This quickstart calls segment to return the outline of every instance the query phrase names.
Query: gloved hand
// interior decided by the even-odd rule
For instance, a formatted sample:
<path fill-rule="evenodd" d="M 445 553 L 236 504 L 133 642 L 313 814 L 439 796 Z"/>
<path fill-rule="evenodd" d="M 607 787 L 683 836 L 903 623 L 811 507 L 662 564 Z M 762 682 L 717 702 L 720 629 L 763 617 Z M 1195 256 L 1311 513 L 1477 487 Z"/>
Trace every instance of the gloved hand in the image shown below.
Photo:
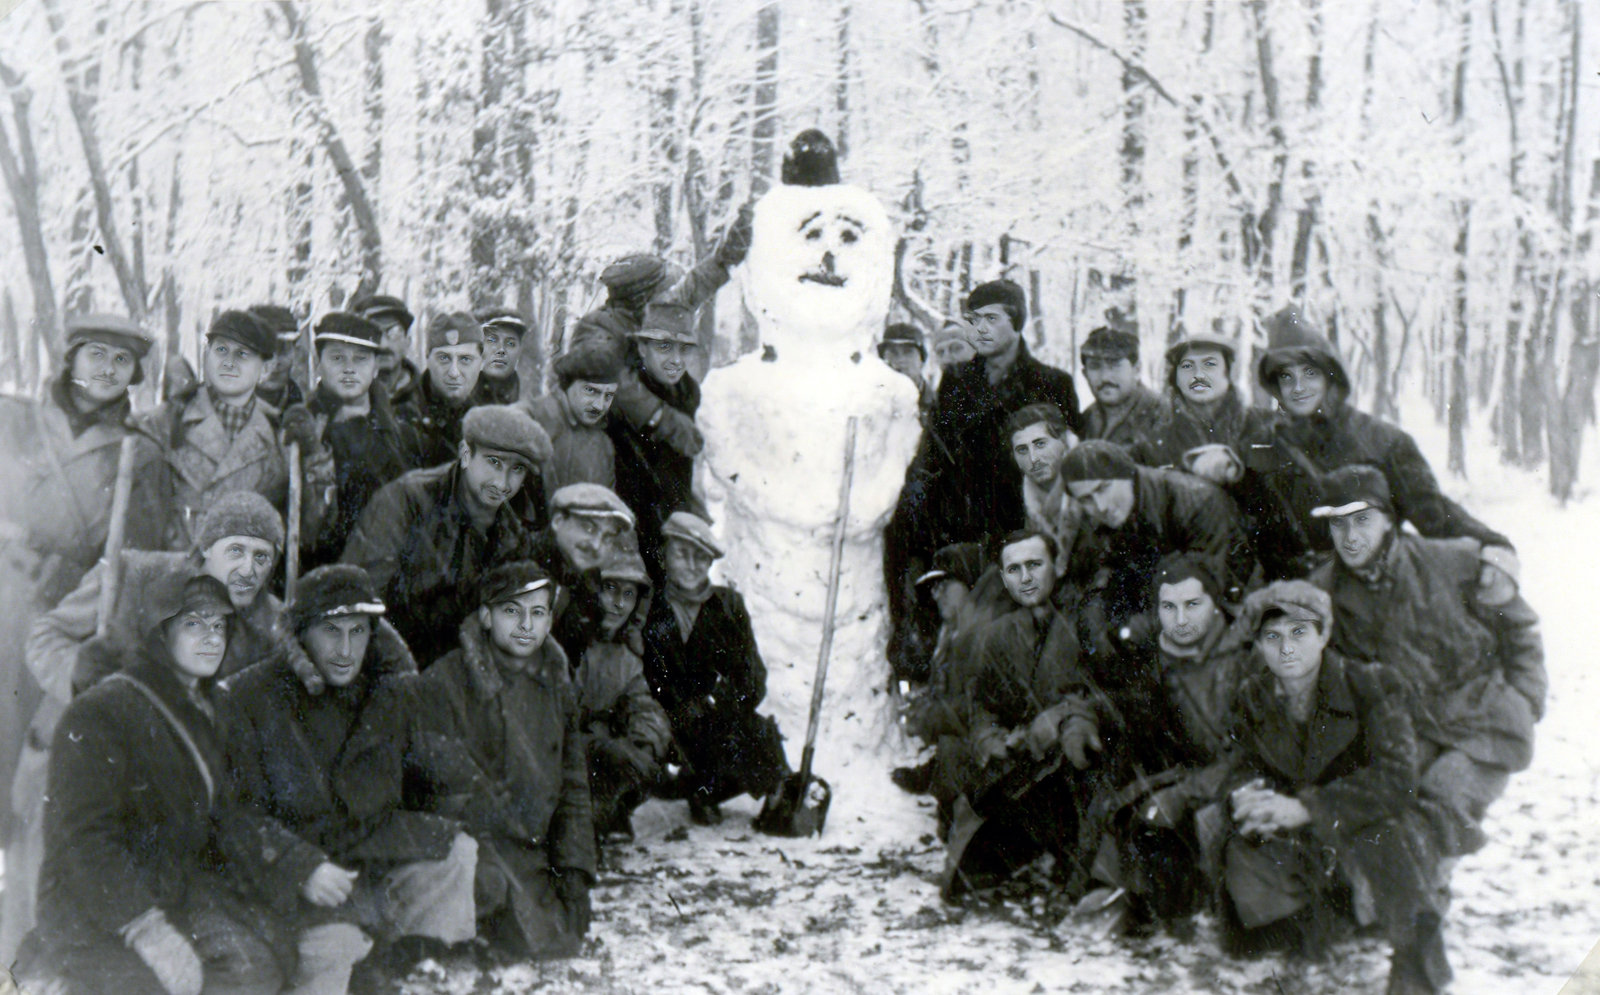
<path fill-rule="evenodd" d="M 302 454 L 310 454 L 319 449 L 320 445 L 315 418 L 304 404 L 295 404 L 286 408 L 280 418 L 284 444 L 297 443 Z"/>
<path fill-rule="evenodd" d="M 1231 447 L 1220 443 L 1212 443 L 1189 450 L 1183 456 L 1183 465 L 1193 474 L 1220 486 L 1236 483 L 1242 478 L 1243 466 L 1238 456 Z"/>
<path fill-rule="evenodd" d="M 642 781 L 653 782 L 661 774 L 661 767 L 647 747 L 630 741 L 624 738 L 606 736 L 593 739 L 597 746 L 617 763 L 634 771 Z"/>
<path fill-rule="evenodd" d="M 1478 598 L 1483 604 L 1496 607 L 1509 603 L 1517 595 L 1520 563 L 1514 551 L 1508 546 L 1484 546 L 1480 554 L 1482 565 L 1480 570 Z"/>
<path fill-rule="evenodd" d="M 971 749 L 974 758 L 980 766 L 987 766 L 990 762 L 1004 758 L 1008 752 L 1005 734 L 997 727 L 989 726 L 973 731 Z"/>
<path fill-rule="evenodd" d="M 567 914 L 569 929 L 579 937 L 586 933 L 592 921 L 592 909 L 590 897 L 590 880 L 587 872 L 577 868 L 558 868 L 553 870 L 556 891 Z"/>
<path fill-rule="evenodd" d="M 1061 728 L 1060 741 L 1063 752 L 1076 769 L 1081 770 L 1086 769 L 1090 761 L 1087 751 L 1101 752 L 1103 746 L 1098 736 L 1096 723 L 1085 717 L 1075 715 L 1068 719 Z"/>
<path fill-rule="evenodd" d="M 1029 726 L 1026 735 L 1026 742 L 1035 760 L 1042 760 L 1051 748 L 1060 738 L 1061 725 L 1067 719 L 1068 709 L 1066 703 L 1060 703 L 1040 712 Z"/>
<path fill-rule="evenodd" d="M 203 964 L 189 940 L 172 926 L 158 907 L 152 907 L 122 929 L 127 946 L 132 949 L 152 972 L 168 995 L 201 995 L 204 983 Z"/>
<path fill-rule="evenodd" d="M 691 417 L 669 406 L 664 405 L 661 411 L 661 417 L 652 431 L 652 437 L 657 441 L 664 443 L 685 456 L 694 457 L 699 455 L 704 446 L 704 437 Z"/>
<path fill-rule="evenodd" d="M 736 218 L 724 236 L 716 251 L 716 261 L 727 269 L 743 263 L 752 242 L 753 214 L 754 205 L 752 201 L 741 206 Z"/>
<path fill-rule="evenodd" d="M 176 353 L 167 360 L 164 368 L 163 401 L 185 405 L 198 391 L 200 383 L 194 372 L 193 368 L 183 356 Z"/>

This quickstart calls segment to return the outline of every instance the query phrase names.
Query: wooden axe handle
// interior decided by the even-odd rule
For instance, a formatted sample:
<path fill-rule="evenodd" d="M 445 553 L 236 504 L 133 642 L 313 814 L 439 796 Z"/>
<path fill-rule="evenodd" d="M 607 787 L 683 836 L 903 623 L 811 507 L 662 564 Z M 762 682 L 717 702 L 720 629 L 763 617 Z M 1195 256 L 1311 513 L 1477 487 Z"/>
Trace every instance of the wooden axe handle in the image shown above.
<path fill-rule="evenodd" d="M 285 550 L 285 574 L 284 603 L 292 603 L 295 597 L 300 565 L 300 541 L 302 524 L 303 474 L 298 443 L 291 442 L 284 448 L 289 470 L 289 477 Z"/>
<path fill-rule="evenodd" d="M 97 609 L 96 636 L 104 636 L 108 632 L 119 594 L 121 561 L 120 557 L 125 541 L 127 514 L 131 496 L 134 457 L 137 439 L 131 434 L 121 439 L 107 535 L 102 557 L 103 571 Z"/>

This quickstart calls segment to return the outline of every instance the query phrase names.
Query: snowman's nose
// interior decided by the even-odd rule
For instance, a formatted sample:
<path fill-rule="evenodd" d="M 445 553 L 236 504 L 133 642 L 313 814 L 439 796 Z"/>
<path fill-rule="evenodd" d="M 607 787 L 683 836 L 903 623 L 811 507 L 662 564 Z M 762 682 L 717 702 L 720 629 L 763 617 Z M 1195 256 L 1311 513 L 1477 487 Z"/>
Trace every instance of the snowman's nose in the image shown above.
<path fill-rule="evenodd" d="M 830 252 L 824 252 L 822 259 L 822 265 L 824 270 L 831 273 L 834 269 L 834 255 Z"/>

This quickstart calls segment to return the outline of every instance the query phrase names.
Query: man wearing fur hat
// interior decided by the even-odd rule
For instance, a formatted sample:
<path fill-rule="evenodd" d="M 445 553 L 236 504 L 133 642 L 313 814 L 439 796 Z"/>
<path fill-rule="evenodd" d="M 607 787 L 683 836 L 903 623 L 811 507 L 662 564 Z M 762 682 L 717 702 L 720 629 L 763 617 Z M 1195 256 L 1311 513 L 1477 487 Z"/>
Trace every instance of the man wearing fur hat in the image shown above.
<path fill-rule="evenodd" d="M 1245 455 L 1252 443 L 1264 441 L 1270 414 L 1245 406 L 1232 382 L 1236 355 L 1236 343 L 1219 335 L 1192 335 L 1176 343 L 1166 352 L 1167 396 L 1159 421 L 1149 429 L 1145 442 L 1130 449 L 1136 461 L 1152 466 L 1188 471 L 1223 487 L 1238 485 L 1246 474 Z"/>
<path fill-rule="evenodd" d="M 460 625 L 458 647 L 437 661 L 420 681 L 428 707 L 416 715 L 418 748 L 416 773 L 425 806 L 462 822 L 477 841 L 479 856 L 475 887 L 480 934 L 513 956 L 543 958 L 574 956 L 589 924 L 589 891 L 596 871 L 593 822 L 577 696 L 568 672 L 568 656 L 549 633 L 559 609 L 560 587 L 535 561 L 513 561 L 491 569 L 478 584 L 475 609 Z"/>
<path fill-rule="evenodd" d="M 358 518 L 340 560 L 364 567 L 389 607 L 389 615 L 414 652 L 425 662 L 439 657 L 454 644 L 453 622 L 477 607 L 471 585 L 482 572 L 498 564 L 528 556 L 532 537 L 509 503 L 549 457 L 552 449 L 545 433 L 526 413 L 512 406 L 484 405 L 470 409 L 462 420 L 462 436 L 452 462 L 411 471 L 381 487 Z"/>
<path fill-rule="evenodd" d="M 42 854 L 39 816 L 44 799 L 50 746 L 58 720 L 75 696 L 117 669 L 109 634 L 126 629 L 125 620 L 144 608 L 144 596 L 161 577 L 184 572 L 207 575 L 224 584 L 236 611 L 234 629 L 218 672 L 223 678 L 272 651 L 280 642 L 281 603 L 265 589 L 285 543 L 282 519 L 262 496 L 245 490 L 220 497 L 199 524 L 194 550 L 182 553 L 125 549 L 120 558 L 117 597 L 104 627 L 109 636 L 99 639 L 101 594 L 107 576 L 104 563 L 84 574 L 80 585 L 34 623 L 27 642 L 27 667 L 45 694 L 34 713 L 12 791 L 12 806 L 21 824 L 16 843 L 8 850 L 4 916 L 0 918 L 0 955 L 9 958 L 32 921 L 33 884 Z"/>
<path fill-rule="evenodd" d="M 1256 545 L 1268 576 L 1302 576 L 1333 550 L 1327 531 L 1309 515 L 1312 508 L 1321 505 L 1319 490 L 1322 476 L 1346 464 L 1363 463 L 1377 467 L 1388 482 L 1398 518 L 1410 521 L 1421 535 L 1436 538 L 1466 537 L 1478 540 L 1483 561 L 1479 579 L 1486 589 L 1513 590 L 1519 567 L 1509 539 L 1484 525 L 1440 491 L 1437 480 L 1413 439 L 1399 428 L 1355 409 L 1350 400 L 1351 382 L 1335 347 L 1304 315 L 1291 306 L 1267 320 L 1268 347 L 1256 366 L 1259 383 L 1280 403 L 1267 448 L 1253 447 L 1254 465 L 1268 486 L 1260 497 L 1273 505 L 1251 516 L 1264 524 Z"/>
<path fill-rule="evenodd" d="M 495 307 L 476 310 L 472 316 L 483 327 L 484 345 L 483 366 L 473 394 L 473 403 L 514 404 L 522 399 L 521 380 L 516 368 L 528 327 L 526 322 L 518 312 L 507 308 Z"/>
<path fill-rule="evenodd" d="M 545 470 L 545 488 L 551 495 L 570 484 L 588 482 L 612 489 L 616 485 L 615 448 L 606 427 L 607 418 L 624 373 L 624 353 L 597 342 L 569 349 L 552 364 L 558 378 L 557 389 L 521 404 L 545 430 L 551 439 L 553 455 Z"/>
<path fill-rule="evenodd" d="M 708 573 L 714 561 L 723 555 L 707 521 L 686 512 L 675 512 L 665 523 L 663 557 L 666 580 L 661 597 L 651 606 L 644 633 L 646 676 L 656 697 L 668 713 L 675 737 L 689 760 L 676 785 L 688 802 L 692 821 L 708 826 L 721 822 L 720 802 L 745 792 L 758 799 L 774 791 L 789 772 L 776 722 L 755 712 L 766 695 L 766 673 L 743 598 L 732 588 L 712 584 Z"/>
<path fill-rule="evenodd" d="M 601 584 L 598 571 L 620 544 L 635 543 L 633 513 L 614 492 L 597 484 L 581 483 L 564 486 L 552 496 L 550 525 L 532 538 L 530 558 L 539 562 L 567 595 L 568 601 L 556 624 L 554 635 L 571 655 L 579 658 L 592 641 L 600 637 L 607 609 L 601 604 Z M 637 617 L 623 627 L 623 634 L 642 652 L 638 634 L 642 623 Z"/>
<path fill-rule="evenodd" d="M 1547 684 L 1537 614 L 1514 589 L 1499 593 L 1479 587 L 1482 543 L 1472 538 L 1430 539 L 1403 532 L 1387 481 L 1375 466 L 1357 465 L 1337 469 L 1323 481 L 1324 504 L 1311 510 L 1314 519 L 1327 523 L 1337 558 L 1312 573 L 1311 581 L 1332 594 L 1335 621 L 1333 645 L 1347 656 L 1379 660 L 1412 688 L 1417 703 L 1414 718 L 1419 744 L 1419 798 L 1437 828 L 1447 856 L 1475 852 L 1486 841 L 1480 827 L 1487 806 L 1503 792 L 1510 776 L 1531 763 L 1534 725 L 1542 715 Z"/>
<path fill-rule="evenodd" d="M 484 338 L 482 326 L 469 314 L 459 312 L 437 315 L 429 322 L 427 336 L 426 371 L 415 393 L 395 410 L 396 418 L 415 432 L 421 466 L 436 466 L 453 460 L 461 438 L 463 416 L 474 405 L 474 391 L 482 371 Z"/>
<path fill-rule="evenodd" d="M 1162 417 L 1163 410 L 1160 396 L 1141 383 L 1139 371 L 1139 341 L 1136 333 L 1108 327 L 1100 327 L 1091 331 L 1080 348 L 1081 369 L 1096 399 L 1083 413 L 1083 438 L 1102 439 L 1131 448 L 1145 441 Z"/>
<path fill-rule="evenodd" d="M 401 639 L 376 623 L 386 610 L 371 579 L 358 567 L 336 564 L 315 569 L 301 578 L 286 618 L 290 636 L 278 651 L 224 682 L 217 721 L 241 801 L 265 828 L 261 857 L 269 867 L 261 885 L 277 911 L 303 925 L 341 922 L 358 926 L 379 944 L 411 938 L 383 952 L 371 967 L 405 969 L 418 954 L 473 939 L 473 884 L 478 846 L 447 817 L 403 809 L 404 761 L 420 748 L 413 738 L 413 717 L 426 710 L 417 697 L 417 665 Z"/>
<path fill-rule="evenodd" d="M 347 306 L 348 311 L 375 323 L 382 329 L 377 363 L 378 367 L 377 383 L 387 392 L 391 407 L 399 407 L 414 395 L 422 379 L 422 372 L 409 357 L 410 331 L 415 321 L 414 316 L 401 299 L 388 295 L 376 295 L 352 300 Z"/>

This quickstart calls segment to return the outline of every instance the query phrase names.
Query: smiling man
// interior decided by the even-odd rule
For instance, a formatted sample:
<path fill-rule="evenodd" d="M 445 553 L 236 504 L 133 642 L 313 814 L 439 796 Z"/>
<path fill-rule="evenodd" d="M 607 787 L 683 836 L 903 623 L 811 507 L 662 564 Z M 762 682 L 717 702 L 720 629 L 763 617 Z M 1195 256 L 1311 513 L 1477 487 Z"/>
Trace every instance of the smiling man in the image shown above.
<path fill-rule="evenodd" d="M 597 342 L 570 348 L 552 364 L 558 379 L 556 389 L 520 405 L 548 432 L 554 452 L 545 473 L 545 488 L 551 494 L 570 484 L 587 482 L 614 489 L 616 483 L 615 446 L 605 424 L 624 372 L 625 364 L 622 351 Z"/>
<path fill-rule="evenodd" d="M 554 632 L 563 647 L 576 658 L 601 634 L 606 612 L 602 599 L 598 569 L 612 554 L 620 543 L 636 545 L 636 537 L 623 538 L 635 528 L 635 516 L 615 493 L 597 484 L 583 483 L 566 485 L 552 495 L 550 524 L 533 538 L 531 555 L 571 596 Z M 638 644 L 637 631 L 642 623 L 632 626 Z"/>
<path fill-rule="evenodd" d="M 340 559 L 365 567 L 389 608 L 389 617 L 420 661 L 430 662 L 454 646 L 458 621 L 477 606 L 471 586 L 485 569 L 529 554 L 533 540 L 522 519 L 507 505 L 551 456 L 549 437 L 525 412 L 510 406 L 482 405 L 466 412 L 454 462 L 410 471 L 378 490 L 359 518 Z"/>
<path fill-rule="evenodd" d="M 472 315 L 462 312 L 435 315 L 428 324 L 425 374 L 415 394 L 395 410 L 396 418 L 415 433 L 422 466 L 437 466 L 453 459 L 462 436 L 462 418 L 475 402 L 474 393 L 484 365 L 484 329 Z"/>
<path fill-rule="evenodd" d="M 1221 486 L 1236 489 L 1244 480 L 1249 446 L 1265 440 L 1270 413 L 1245 406 L 1232 382 L 1236 356 L 1236 343 L 1218 334 L 1189 335 L 1171 347 L 1166 354 L 1168 395 L 1159 421 L 1148 430 L 1145 441 L 1129 448 L 1136 460 L 1145 465 L 1185 470 Z"/>

